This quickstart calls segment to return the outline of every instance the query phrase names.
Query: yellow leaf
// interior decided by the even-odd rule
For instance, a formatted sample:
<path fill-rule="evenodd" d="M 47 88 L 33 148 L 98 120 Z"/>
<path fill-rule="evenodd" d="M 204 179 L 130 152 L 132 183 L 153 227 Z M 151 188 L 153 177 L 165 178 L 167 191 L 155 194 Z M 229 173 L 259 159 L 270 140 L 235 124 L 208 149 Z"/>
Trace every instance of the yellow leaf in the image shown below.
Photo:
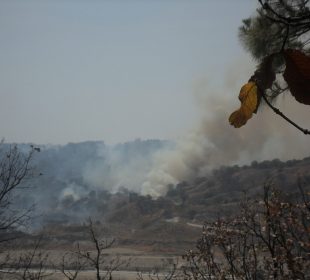
<path fill-rule="evenodd" d="M 257 108 L 259 103 L 259 99 L 257 87 L 255 83 L 253 82 L 249 82 L 243 86 L 240 91 L 239 98 L 241 102 L 241 107 L 230 115 L 229 120 L 230 124 L 237 128 L 238 128 L 246 124 L 247 121 L 251 118 L 253 113 L 255 112 Z"/>
<path fill-rule="evenodd" d="M 230 115 L 229 120 L 230 124 L 237 128 L 238 128 L 246 124 L 247 120 L 247 119 L 241 110 L 240 109 L 234 112 Z"/>

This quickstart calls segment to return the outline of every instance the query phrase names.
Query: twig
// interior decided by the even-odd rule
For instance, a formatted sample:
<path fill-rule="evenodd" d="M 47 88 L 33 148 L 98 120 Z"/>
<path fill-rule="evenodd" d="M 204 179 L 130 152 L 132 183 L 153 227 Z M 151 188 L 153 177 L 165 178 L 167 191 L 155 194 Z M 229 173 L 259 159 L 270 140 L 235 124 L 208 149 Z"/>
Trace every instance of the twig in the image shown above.
<path fill-rule="evenodd" d="M 284 119 L 306 135 L 310 135 L 310 130 L 306 129 L 303 128 L 298 125 L 281 112 L 278 108 L 274 107 L 268 100 L 264 92 L 262 90 L 262 96 L 264 100 L 267 104 L 275 113 L 279 115 Z"/>
<path fill-rule="evenodd" d="M 284 51 L 284 48 L 288 38 L 289 34 L 289 27 L 291 26 L 287 25 L 286 28 L 286 33 L 282 44 L 281 51 Z"/>
<path fill-rule="evenodd" d="M 264 10 L 269 11 L 276 17 L 279 19 L 283 20 L 286 24 L 294 26 L 298 26 L 304 24 L 309 24 L 309 12 L 302 16 L 292 17 L 285 17 L 284 15 L 280 15 L 282 14 L 276 12 L 267 1 L 263 3 L 263 1 L 262 0 L 258 0 Z M 302 21 L 306 21 L 307 22 L 302 22 Z"/>

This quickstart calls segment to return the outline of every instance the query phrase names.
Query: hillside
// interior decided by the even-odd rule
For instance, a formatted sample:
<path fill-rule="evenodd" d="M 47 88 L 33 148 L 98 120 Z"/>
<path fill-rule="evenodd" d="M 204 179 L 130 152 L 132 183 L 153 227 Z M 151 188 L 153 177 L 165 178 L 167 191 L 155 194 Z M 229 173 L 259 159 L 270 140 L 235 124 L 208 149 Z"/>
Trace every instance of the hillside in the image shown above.
<path fill-rule="evenodd" d="M 264 184 L 272 184 L 285 192 L 298 194 L 298 182 L 300 181 L 305 189 L 310 189 L 310 157 L 306 159 L 283 162 L 276 160 L 258 163 L 254 162 L 249 166 L 237 167 L 223 167 L 214 171 L 206 177 L 198 178 L 192 182 L 183 182 L 175 186 L 169 186 L 166 195 L 156 199 L 149 196 L 143 196 L 125 189 L 114 194 L 102 192 L 93 193 L 86 197 L 71 203 L 64 203 L 62 213 L 58 211 L 58 217 L 62 217 L 61 221 L 52 221 L 55 217 L 52 212 L 47 215 L 51 221 L 45 227 L 46 232 L 57 224 L 63 224 L 60 231 L 58 227 L 58 235 L 61 240 L 66 234 L 72 235 L 72 231 L 78 232 L 71 227 L 75 224 L 69 214 L 85 207 L 92 207 L 93 218 L 104 234 L 116 237 L 120 245 L 158 251 L 182 251 L 187 248 L 192 248 L 201 231 L 204 221 L 234 214 L 238 211 L 239 203 L 245 194 L 250 197 L 259 198 L 262 194 Z M 67 238 L 68 241 L 75 238 Z"/>
<path fill-rule="evenodd" d="M 27 208 L 35 202 L 36 206 L 32 223 L 32 232 L 44 233 L 47 243 L 54 243 L 60 246 L 71 246 L 74 242 L 87 239 L 87 221 L 90 216 L 104 235 L 116 237 L 120 245 L 139 247 L 149 250 L 166 251 L 183 250 L 192 247 L 200 233 L 204 221 L 234 214 L 238 211 L 239 203 L 245 195 L 257 199 L 262 193 L 264 184 L 272 183 L 284 192 L 298 193 L 298 181 L 302 182 L 303 188 L 310 188 L 310 157 L 300 160 L 293 160 L 285 162 L 276 159 L 271 161 L 257 162 L 244 166 L 224 166 L 205 174 L 205 176 L 167 186 L 166 193 L 157 198 L 142 195 L 140 191 L 144 176 L 152 164 L 152 158 L 158 152 L 173 144 L 165 141 L 153 140 L 143 141 L 137 141 L 107 147 L 103 142 L 70 143 L 64 146 L 40 146 L 41 151 L 34 159 L 33 163 L 42 175 L 26 182 L 13 201 L 16 208 Z M 27 145 L 20 145 L 20 150 L 27 150 Z"/>

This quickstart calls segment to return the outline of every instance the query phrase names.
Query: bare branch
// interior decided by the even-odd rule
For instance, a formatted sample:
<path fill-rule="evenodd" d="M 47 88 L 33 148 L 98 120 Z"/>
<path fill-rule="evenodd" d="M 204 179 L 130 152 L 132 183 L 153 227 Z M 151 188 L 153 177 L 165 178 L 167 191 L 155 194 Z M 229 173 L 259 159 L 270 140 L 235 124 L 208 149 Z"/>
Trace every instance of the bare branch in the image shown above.
<path fill-rule="evenodd" d="M 261 91 L 262 95 L 263 98 L 266 103 L 273 111 L 284 119 L 299 130 L 305 134 L 308 135 L 310 134 L 310 130 L 306 129 L 303 128 L 298 125 L 290 119 L 283 113 L 277 108 L 275 107 L 271 104 L 263 91 Z"/>

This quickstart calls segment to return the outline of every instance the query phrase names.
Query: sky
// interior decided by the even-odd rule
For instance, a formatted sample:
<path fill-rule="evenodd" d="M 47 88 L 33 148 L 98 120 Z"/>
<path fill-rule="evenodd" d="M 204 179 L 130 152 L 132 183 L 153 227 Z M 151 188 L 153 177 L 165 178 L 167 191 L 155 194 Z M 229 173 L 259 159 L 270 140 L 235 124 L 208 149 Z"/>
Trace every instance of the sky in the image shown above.
<path fill-rule="evenodd" d="M 255 12 L 257 1 L 253 0 L 173 0 L 101 0 L 37 0 L 0 0 L 0 136 L 8 142 L 30 142 L 40 144 L 61 144 L 91 140 L 101 140 L 111 144 L 138 139 L 178 139 L 199 120 L 201 109 L 195 91 L 197 84 L 206 82 L 214 90 L 206 91 L 206 97 L 219 93 L 223 83 L 229 83 L 241 70 L 240 63 L 253 63 L 243 49 L 238 39 L 238 29 L 242 20 Z M 227 79 L 229 70 L 232 75 Z M 232 92 L 236 97 L 239 92 Z"/>

